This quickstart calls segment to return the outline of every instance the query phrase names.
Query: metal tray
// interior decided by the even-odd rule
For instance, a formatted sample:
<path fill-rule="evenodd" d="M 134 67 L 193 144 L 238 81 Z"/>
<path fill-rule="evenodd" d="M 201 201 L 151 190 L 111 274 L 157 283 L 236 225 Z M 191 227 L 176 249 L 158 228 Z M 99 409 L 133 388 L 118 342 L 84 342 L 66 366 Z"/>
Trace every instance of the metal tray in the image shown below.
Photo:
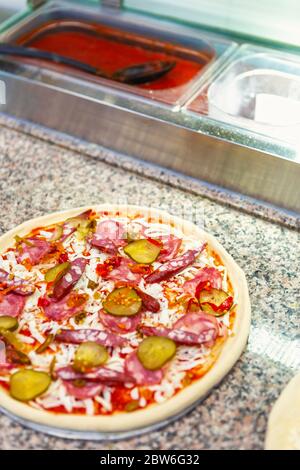
<path fill-rule="evenodd" d="M 170 55 L 170 43 L 172 47 L 171 56 L 201 64 L 207 60 L 207 64 L 202 67 L 192 78 L 184 84 L 179 86 L 160 90 L 143 88 L 136 86 L 130 86 L 113 81 L 70 70 L 62 70 L 61 75 L 77 76 L 84 81 L 90 81 L 130 95 L 134 98 L 138 97 L 159 102 L 173 107 L 183 104 L 203 82 L 211 65 L 224 55 L 228 54 L 234 46 L 233 42 L 217 38 L 213 35 L 202 33 L 197 35 L 187 28 L 183 27 L 175 32 L 167 25 L 158 21 L 145 21 L 143 17 L 114 10 L 98 7 L 92 7 L 70 4 L 70 2 L 50 2 L 24 18 L 13 27 L 2 34 L 1 40 L 6 42 L 17 43 L 25 45 L 46 30 L 50 31 L 49 24 L 57 22 L 65 22 L 69 27 L 79 22 L 111 28 L 110 39 L 117 39 L 122 32 L 127 34 L 127 41 L 132 46 L 155 52 L 163 52 Z M 42 77 L 51 80 L 51 69 L 59 71 L 59 67 L 52 64 L 43 63 L 39 67 Z"/>

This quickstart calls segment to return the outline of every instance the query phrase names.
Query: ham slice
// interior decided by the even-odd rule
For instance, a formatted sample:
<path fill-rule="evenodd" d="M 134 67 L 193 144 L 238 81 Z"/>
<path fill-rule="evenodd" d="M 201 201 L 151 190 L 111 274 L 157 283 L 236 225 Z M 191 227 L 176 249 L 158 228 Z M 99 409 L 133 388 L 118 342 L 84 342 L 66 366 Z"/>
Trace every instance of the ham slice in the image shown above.
<path fill-rule="evenodd" d="M 105 220 L 97 224 L 96 231 L 92 239 L 91 244 L 96 247 L 105 252 L 111 254 L 117 254 L 118 248 L 123 246 L 126 244 L 125 235 L 125 230 L 122 224 L 116 221 L 112 220 Z"/>
<path fill-rule="evenodd" d="M 163 264 L 152 273 L 145 278 L 146 283 L 157 283 L 161 281 L 169 279 L 179 273 L 190 265 L 194 262 L 196 257 L 199 253 L 199 250 L 188 250 L 180 257 L 170 260 Z M 203 249 L 205 245 L 201 248 Z"/>
<path fill-rule="evenodd" d="M 64 380 L 66 381 L 63 381 L 65 387 L 68 394 L 80 400 L 83 400 L 88 398 L 92 398 L 98 395 L 99 395 L 103 388 L 104 387 L 100 384 L 93 382 L 87 382 L 82 386 L 78 386 L 73 383 L 70 381 Z"/>
<path fill-rule="evenodd" d="M 162 242 L 163 246 L 163 247 L 157 260 L 158 262 L 163 263 L 172 259 L 175 258 L 180 248 L 182 241 L 182 240 L 177 237 L 173 235 L 168 235 L 170 236 L 165 235 L 167 236 L 161 236 L 157 238 Z"/>
<path fill-rule="evenodd" d="M 24 295 L 20 295 L 11 292 L 3 296 L 0 295 L 0 316 L 5 315 L 11 316 L 14 317 L 18 317 L 22 312 L 25 305 L 26 300 Z"/>
<path fill-rule="evenodd" d="M 1 290 L 8 290 L 17 294 L 26 296 L 31 294 L 35 291 L 35 287 L 22 279 L 18 278 L 15 275 L 11 280 L 10 276 L 11 277 L 9 273 L 8 273 L 2 269 L 0 269 L 0 293 L 1 295 Z"/>
<path fill-rule="evenodd" d="M 56 372 L 57 377 L 64 381 L 85 380 L 92 382 L 98 382 L 103 383 L 108 385 L 110 384 L 114 385 L 120 383 L 130 383 L 129 377 L 122 372 L 117 371 L 104 367 L 95 368 L 90 371 L 85 373 L 81 373 L 74 370 L 71 366 L 67 366 L 59 369 Z"/>
<path fill-rule="evenodd" d="M 135 315 L 130 317 L 123 316 L 117 316 L 111 315 L 107 313 L 102 309 L 99 313 L 100 320 L 104 326 L 114 333 L 121 334 L 125 334 L 129 332 L 135 331 L 141 320 L 141 314 L 139 313 Z"/>
<path fill-rule="evenodd" d="M 95 329 L 81 329 L 73 330 L 63 329 L 56 335 L 55 339 L 58 341 L 67 343 L 80 344 L 87 341 L 92 341 L 102 345 L 106 347 L 115 347 L 122 346 L 126 344 L 126 340 L 112 333 Z"/>
<path fill-rule="evenodd" d="M 147 336 L 163 336 L 173 340 L 174 341 L 179 344 L 192 345 L 199 345 L 203 344 L 209 347 L 213 345 L 219 333 L 219 328 L 218 323 L 215 317 L 202 313 L 187 313 L 174 324 L 172 328 L 166 328 L 162 326 L 155 327 L 143 326 L 139 328 L 140 332 Z"/>
<path fill-rule="evenodd" d="M 222 289 L 222 277 L 220 272 L 216 268 L 212 267 L 206 267 L 201 269 L 197 275 L 192 279 L 184 283 L 183 287 L 184 291 L 195 297 L 197 287 L 200 283 L 209 282 L 212 288 L 218 289 Z"/>
<path fill-rule="evenodd" d="M 50 252 L 52 248 L 51 243 L 45 240 L 37 238 L 28 238 L 25 240 L 29 242 L 29 244 L 22 242 L 18 245 L 19 254 L 16 261 L 21 262 L 28 259 L 32 266 L 37 264 Z"/>
<path fill-rule="evenodd" d="M 53 291 L 52 298 L 56 300 L 60 300 L 69 293 L 81 277 L 85 269 L 88 260 L 84 258 L 76 258 L 71 264 L 70 268 L 66 274 L 56 283 Z"/>
<path fill-rule="evenodd" d="M 163 372 L 161 369 L 153 371 L 144 368 L 139 360 L 135 351 L 126 357 L 125 364 L 125 374 L 133 379 L 136 384 L 141 385 L 152 385 L 157 384 L 161 382 L 163 378 Z"/>
<path fill-rule="evenodd" d="M 56 301 L 51 299 L 44 303 L 43 309 L 45 314 L 47 318 L 52 320 L 59 321 L 67 319 L 73 316 L 82 311 L 84 307 L 85 301 L 79 303 L 74 305 L 72 291 L 60 300 Z"/>

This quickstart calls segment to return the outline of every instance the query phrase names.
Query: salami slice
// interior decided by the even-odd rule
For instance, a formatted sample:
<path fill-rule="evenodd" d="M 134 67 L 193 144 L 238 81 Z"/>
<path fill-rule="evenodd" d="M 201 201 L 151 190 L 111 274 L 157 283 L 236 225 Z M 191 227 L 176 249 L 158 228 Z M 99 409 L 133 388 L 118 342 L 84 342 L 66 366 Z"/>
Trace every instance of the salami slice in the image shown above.
<path fill-rule="evenodd" d="M 98 223 L 96 231 L 92 239 L 91 244 L 96 247 L 105 252 L 111 254 L 115 254 L 118 252 L 118 248 L 123 246 L 126 244 L 125 235 L 125 230 L 122 224 L 116 221 L 112 220 L 105 220 L 99 223 Z"/>
<path fill-rule="evenodd" d="M 6 344 L 6 363 L 10 364 L 14 364 L 16 368 L 20 365 L 24 365 L 24 361 L 26 357 L 26 364 L 28 360 L 29 365 L 30 363 L 30 358 L 25 355 L 24 355 L 18 351 L 15 347 L 10 344 Z"/>
<path fill-rule="evenodd" d="M 93 341 L 104 346 L 109 347 L 115 347 L 122 346 L 126 344 L 126 340 L 115 334 L 105 331 L 94 329 L 81 329 L 73 330 L 63 329 L 56 335 L 55 339 L 58 341 L 67 343 L 80 344 L 86 341 Z"/>
<path fill-rule="evenodd" d="M 51 244 L 45 240 L 37 238 L 28 238 L 25 240 L 29 243 L 21 242 L 18 247 L 19 254 L 16 261 L 21 262 L 25 260 L 29 260 L 32 265 L 36 265 L 43 259 L 45 255 L 49 253 L 52 248 Z"/>
<path fill-rule="evenodd" d="M 14 276 L 12 280 L 9 276 L 11 275 L 2 269 L 0 269 L 0 292 L 1 294 L 1 290 L 7 290 L 8 289 L 13 292 L 20 295 L 24 295 L 25 296 L 30 295 L 35 291 L 35 287 L 27 282 L 21 279 Z"/>
<path fill-rule="evenodd" d="M 76 258 L 71 264 L 71 266 L 67 273 L 56 283 L 54 288 L 52 297 L 56 300 L 59 300 L 69 293 L 81 277 L 85 269 L 88 260 L 84 258 Z"/>
<path fill-rule="evenodd" d="M 157 299 L 156 299 L 152 296 L 138 288 L 135 288 L 135 289 L 139 296 L 142 300 L 143 305 L 145 309 L 154 313 L 157 313 L 160 309 L 160 304 Z"/>
<path fill-rule="evenodd" d="M 163 264 L 152 273 L 145 278 L 146 283 L 157 283 L 161 281 L 166 280 L 171 278 L 186 268 L 193 263 L 196 257 L 199 253 L 199 250 L 189 250 L 180 257 L 170 260 Z"/>
<path fill-rule="evenodd" d="M 201 283 L 205 282 L 209 282 L 212 288 L 218 289 L 222 289 L 222 277 L 220 271 L 213 267 L 206 267 L 201 269 L 197 275 L 192 279 L 184 283 L 183 287 L 184 291 L 194 296 L 195 296 L 197 286 Z"/>
<path fill-rule="evenodd" d="M 164 336 L 169 338 L 179 344 L 194 345 L 199 345 L 203 344 L 209 347 L 213 344 L 219 333 L 218 323 L 215 317 L 204 314 L 194 313 L 186 314 L 174 324 L 173 328 L 143 326 L 138 330 L 146 336 Z"/>
<path fill-rule="evenodd" d="M 66 381 L 63 381 L 65 387 L 68 394 L 80 400 L 83 400 L 88 398 L 92 398 L 98 395 L 99 395 L 103 388 L 101 384 L 93 382 L 85 382 L 84 385 L 80 386 L 74 384 L 73 382 L 65 380 Z"/>
<path fill-rule="evenodd" d="M 219 325 L 217 319 L 212 315 L 207 314 L 203 312 L 199 313 L 192 312 L 194 313 L 188 313 L 182 316 L 173 326 L 174 329 L 178 329 L 183 330 L 187 332 L 193 333 L 200 336 L 209 332 L 209 336 L 211 336 L 211 340 L 215 340 L 219 333 Z"/>
<path fill-rule="evenodd" d="M 130 383 L 130 380 L 128 376 L 122 372 L 117 371 L 110 369 L 106 367 L 102 367 L 96 368 L 88 372 L 84 373 L 77 372 L 70 366 L 69 366 L 58 369 L 56 372 L 56 376 L 65 381 L 83 380 L 87 380 L 87 381 L 104 383 L 108 385 L 110 384 L 125 383 Z"/>
<path fill-rule="evenodd" d="M 130 332 L 135 331 L 141 320 L 141 314 L 139 313 L 133 316 L 129 317 L 125 317 L 111 315 L 102 310 L 99 313 L 100 320 L 104 326 L 114 333 L 120 334 L 124 334 Z"/>
<path fill-rule="evenodd" d="M 161 382 L 163 378 L 163 372 L 161 369 L 153 371 L 145 369 L 139 360 L 135 351 L 126 357 L 125 364 L 125 374 L 133 379 L 136 384 L 141 385 L 153 385 Z"/>
<path fill-rule="evenodd" d="M 175 258 L 180 248 L 182 241 L 181 239 L 173 235 L 168 235 L 170 236 L 165 235 L 167 236 L 161 236 L 157 238 L 162 242 L 163 246 L 163 247 L 157 260 L 158 262 L 163 263 L 172 259 Z"/>
<path fill-rule="evenodd" d="M 0 342 L 0 366 L 1 368 L 1 364 L 5 364 L 6 362 L 6 348 L 5 344 L 1 339 Z"/>
<path fill-rule="evenodd" d="M 198 335 L 191 333 L 186 332 L 182 330 L 175 330 L 161 326 L 155 327 L 145 326 L 139 328 L 140 332 L 146 336 L 159 336 L 166 337 L 173 340 L 178 344 L 191 345 L 199 345 L 203 344 L 203 339 L 198 337 Z"/>
<path fill-rule="evenodd" d="M 0 376 L 2 375 L 6 375 L 8 373 L 12 370 L 16 368 L 16 366 L 15 364 L 11 364 L 7 363 L 3 364 L 0 363 Z"/>
<path fill-rule="evenodd" d="M 82 297 L 82 301 L 77 303 L 73 302 L 73 297 L 71 292 L 61 299 L 62 300 L 57 301 L 53 299 L 49 300 L 48 298 L 46 302 L 45 301 L 43 306 L 44 312 L 47 318 L 52 320 L 59 321 L 70 318 L 83 310 L 86 300 Z"/>
<path fill-rule="evenodd" d="M 24 295 L 20 295 L 13 293 L 9 293 L 3 296 L 0 296 L 0 316 L 5 315 L 11 316 L 14 317 L 18 317 L 22 312 L 25 305 L 26 300 Z"/>
<path fill-rule="evenodd" d="M 119 281 L 133 286 L 138 285 L 142 277 L 142 273 L 135 273 L 130 270 L 130 266 L 133 262 L 127 259 L 121 257 L 119 265 L 114 268 L 110 271 L 108 271 L 107 276 L 106 274 L 105 279 L 115 281 Z"/>

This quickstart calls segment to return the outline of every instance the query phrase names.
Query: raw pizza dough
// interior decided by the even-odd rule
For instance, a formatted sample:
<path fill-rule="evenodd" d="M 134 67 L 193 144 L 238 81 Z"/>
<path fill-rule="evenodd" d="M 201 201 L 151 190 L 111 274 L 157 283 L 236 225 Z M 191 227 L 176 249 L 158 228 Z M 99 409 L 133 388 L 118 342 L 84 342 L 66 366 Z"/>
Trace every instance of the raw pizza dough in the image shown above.
<path fill-rule="evenodd" d="M 238 299 L 233 335 L 228 338 L 217 360 L 210 370 L 200 379 L 188 386 L 171 398 L 160 404 L 156 403 L 146 408 L 129 413 L 118 413 L 108 416 L 86 416 L 61 413 L 54 413 L 34 408 L 11 398 L 4 389 L 0 387 L 0 406 L 18 417 L 37 423 L 57 428 L 85 431 L 114 432 L 127 431 L 152 425 L 177 415 L 193 405 L 208 394 L 226 375 L 238 360 L 246 345 L 250 327 L 250 319 L 251 311 L 247 283 L 244 273 L 216 239 L 190 222 L 177 217 L 171 216 L 166 212 L 139 206 L 115 205 L 111 204 L 81 207 L 36 218 L 22 224 L 0 237 L 0 249 L 1 253 L 14 244 L 15 235 L 24 236 L 37 227 L 45 226 L 63 221 L 89 209 L 100 211 L 107 211 L 112 215 L 118 211 L 122 215 L 146 214 L 160 219 L 164 223 L 180 227 L 184 234 L 194 235 L 199 239 L 208 242 L 212 248 L 221 258 L 228 271 L 228 275 Z"/>
<path fill-rule="evenodd" d="M 276 402 L 269 416 L 268 426 L 265 446 L 266 450 L 300 450 L 300 372 L 287 385 Z"/>

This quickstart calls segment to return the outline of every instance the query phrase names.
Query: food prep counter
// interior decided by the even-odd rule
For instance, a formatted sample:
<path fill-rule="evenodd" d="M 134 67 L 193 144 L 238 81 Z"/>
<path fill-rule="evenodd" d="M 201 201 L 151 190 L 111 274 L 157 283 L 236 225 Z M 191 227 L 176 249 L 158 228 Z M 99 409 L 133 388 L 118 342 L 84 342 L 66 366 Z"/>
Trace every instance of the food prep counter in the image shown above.
<path fill-rule="evenodd" d="M 0 411 L 0 440 L 2 449 L 263 449 L 270 409 L 287 383 L 300 368 L 299 324 L 300 170 L 298 135 L 300 128 L 300 73 L 299 46 L 274 42 L 265 43 L 265 38 L 247 38 L 204 25 L 179 22 L 138 11 L 137 1 L 103 0 L 101 5 L 91 0 L 32 0 L 25 11 L 0 25 L 0 180 L 1 234 L 32 217 L 74 207 L 105 203 L 145 205 L 188 219 L 216 237 L 244 271 L 248 282 L 252 309 L 251 330 L 247 348 L 230 372 L 208 396 L 173 422 L 161 422 L 154 428 L 116 434 L 89 433 L 45 428 Z M 137 73 L 150 71 L 142 66 L 149 63 L 156 74 L 164 65 L 167 71 L 154 80 L 137 80 Z"/>
<path fill-rule="evenodd" d="M 2 117 L 0 131 L 1 184 L 0 188 L 1 222 L 1 234 L 30 218 L 62 209 L 101 202 L 142 204 L 164 209 L 175 215 L 184 213 L 190 219 L 196 207 L 201 216 L 197 222 L 220 241 L 246 273 L 252 305 L 252 325 L 247 350 L 218 388 L 212 390 L 208 397 L 186 416 L 159 430 L 118 442 L 73 441 L 49 436 L 29 429 L 0 414 L 0 440 L 2 449 L 213 449 L 263 449 L 267 421 L 270 409 L 284 387 L 300 366 L 298 319 L 299 315 L 298 256 L 300 248 L 299 218 L 260 205 L 250 200 L 234 198 L 230 193 L 150 165 L 139 163 L 131 157 L 122 156 L 93 144 L 89 144 L 9 118 Z"/>
<path fill-rule="evenodd" d="M 286 47 L 258 45 L 244 39 L 236 40 L 220 31 L 210 31 L 199 26 L 185 25 L 131 11 L 127 8 L 118 11 L 84 0 L 76 1 L 44 1 L 6 23 L 0 28 L 0 47 L 34 47 L 36 51 L 67 57 L 69 61 L 85 61 L 85 72 L 72 67 L 44 60 L 20 57 L 1 52 L 0 61 L 0 113 L 38 124 L 46 127 L 176 171 L 244 195 L 256 198 L 296 213 L 300 211 L 299 179 L 300 175 L 299 148 L 297 141 L 300 120 L 299 57 Z M 167 62 L 171 67 L 168 73 L 151 83 L 134 84 L 124 83 L 124 68 L 133 67 L 133 61 L 140 63 Z"/>

